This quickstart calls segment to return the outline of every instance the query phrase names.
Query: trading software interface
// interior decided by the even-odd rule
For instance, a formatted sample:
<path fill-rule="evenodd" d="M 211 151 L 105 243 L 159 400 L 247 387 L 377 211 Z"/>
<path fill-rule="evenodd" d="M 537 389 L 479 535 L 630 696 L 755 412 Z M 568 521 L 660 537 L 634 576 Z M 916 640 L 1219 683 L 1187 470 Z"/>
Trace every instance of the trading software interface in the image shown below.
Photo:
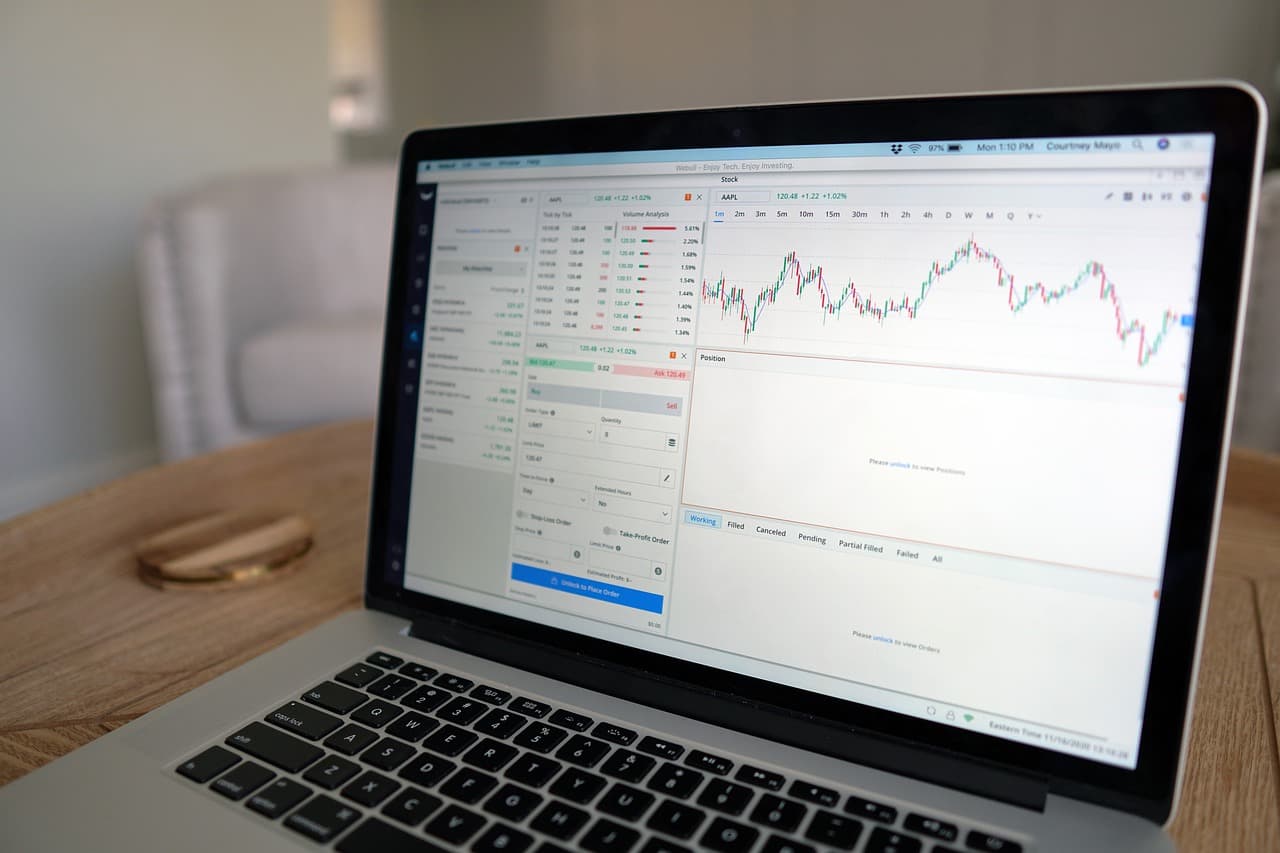
<path fill-rule="evenodd" d="M 404 391 L 417 405 L 404 573 L 407 588 L 958 727 L 1126 767 L 1135 766 L 1165 552 L 1196 299 L 1212 141 L 1210 135 L 945 141 L 484 158 L 419 162 L 415 234 L 407 283 L 412 314 L 406 357 L 421 368 Z"/>

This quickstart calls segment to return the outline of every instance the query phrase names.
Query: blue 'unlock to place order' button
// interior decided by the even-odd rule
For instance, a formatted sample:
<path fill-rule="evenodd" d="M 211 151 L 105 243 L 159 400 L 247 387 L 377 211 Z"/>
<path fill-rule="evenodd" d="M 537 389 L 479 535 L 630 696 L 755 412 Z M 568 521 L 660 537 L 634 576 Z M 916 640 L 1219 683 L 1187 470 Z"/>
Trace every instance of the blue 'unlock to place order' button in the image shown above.
<path fill-rule="evenodd" d="M 662 610 L 663 596 L 652 593 L 565 574 L 518 563 L 513 563 L 511 575 L 513 580 L 584 597 L 660 614 Z"/>

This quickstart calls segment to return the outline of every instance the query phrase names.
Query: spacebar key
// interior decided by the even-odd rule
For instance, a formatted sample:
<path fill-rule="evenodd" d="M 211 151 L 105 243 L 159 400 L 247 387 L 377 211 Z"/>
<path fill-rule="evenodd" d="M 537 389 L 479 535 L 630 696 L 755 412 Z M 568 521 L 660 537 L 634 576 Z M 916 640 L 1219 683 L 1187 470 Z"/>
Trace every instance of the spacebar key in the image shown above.
<path fill-rule="evenodd" d="M 323 750 L 260 722 L 253 722 L 226 739 L 226 744 L 290 772 L 297 772 L 313 762 L 324 754 Z"/>
<path fill-rule="evenodd" d="M 341 853 L 449 853 L 446 849 L 436 845 L 422 838 L 412 835 L 375 818 L 369 818 L 338 843 L 335 849 Z"/>

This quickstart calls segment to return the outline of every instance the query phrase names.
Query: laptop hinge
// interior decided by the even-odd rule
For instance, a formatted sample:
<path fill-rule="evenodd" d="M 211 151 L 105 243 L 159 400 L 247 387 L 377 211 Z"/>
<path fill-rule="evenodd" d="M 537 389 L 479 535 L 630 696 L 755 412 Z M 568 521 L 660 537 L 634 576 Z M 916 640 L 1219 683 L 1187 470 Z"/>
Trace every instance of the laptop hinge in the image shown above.
<path fill-rule="evenodd" d="M 437 615 L 427 615 L 412 622 L 410 636 L 603 693 L 748 734 L 1024 808 L 1043 812 L 1049 788 L 1046 778 L 862 731 L 783 708 L 765 705 L 646 671 L 532 641 L 526 636 L 517 637 Z"/>

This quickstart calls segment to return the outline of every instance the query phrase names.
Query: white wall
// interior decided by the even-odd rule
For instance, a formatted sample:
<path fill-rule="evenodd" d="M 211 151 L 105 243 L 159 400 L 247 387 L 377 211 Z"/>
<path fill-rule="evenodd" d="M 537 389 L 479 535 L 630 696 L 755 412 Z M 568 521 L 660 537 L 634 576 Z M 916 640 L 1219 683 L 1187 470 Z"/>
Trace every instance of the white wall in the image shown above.
<path fill-rule="evenodd" d="M 675 107 L 782 100 L 826 99 L 1235 76 L 1269 87 L 1280 50 L 1280 4 L 1272 0 L 942 0 L 794 0 L 780 3 L 769 0 L 651 0 L 645 3 L 595 3 L 588 0 L 554 0 L 546 5 L 553 17 L 545 31 L 550 40 L 545 56 L 551 64 L 545 94 L 550 110 L 566 112 Z"/>
<path fill-rule="evenodd" d="M 327 12 L 316 0 L 115 0 L 107 4 L 51 0 L 6 0 L 0 8 L 0 519 L 154 460 L 155 435 L 140 323 L 133 253 L 142 212 L 149 199 L 224 172 L 333 161 L 336 146 L 327 121 Z"/>
<path fill-rule="evenodd" d="M 388 38 L 392 128 L 380 136 L 353 136 L 344 141 L 348 158 L 393 156 L 402 136 L 415 127 L 517 118 L 744 103 L 1171 80 L 1229 76 L 1251 81 L 1277 106 L 1276 71 L 1280 56 L 1280 1 L 1268 0 L 794 0 L 536 0 L 514 4 L 491 0 L 383 0 Z"/>

